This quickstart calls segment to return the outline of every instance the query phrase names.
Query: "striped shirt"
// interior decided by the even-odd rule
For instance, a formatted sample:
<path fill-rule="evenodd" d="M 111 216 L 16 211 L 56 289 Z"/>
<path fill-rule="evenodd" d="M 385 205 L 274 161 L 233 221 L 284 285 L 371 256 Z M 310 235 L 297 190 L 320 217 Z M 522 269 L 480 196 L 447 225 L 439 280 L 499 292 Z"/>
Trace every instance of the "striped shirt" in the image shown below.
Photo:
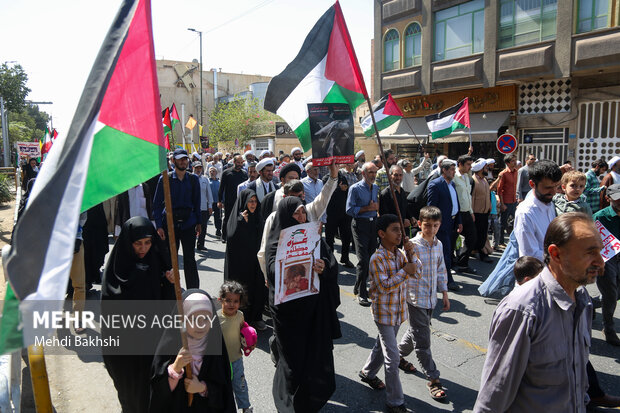
<path fill-rule="evenodd" d="M 420 231 L 412 241 L 414 245 L 414 250 L 421 263 L 422 269 L 420 278 L 409 277 L 408 282 L 408 289 L 407 302 L 416 307 L 426 309 L 433 309 L 437 301 L 437 292 L 442 292 L 447 291 L 447 274 L 443 254 L 443 247 L 441 242 L 435 237 L 434 242 L 432 244 L 423 238 Z"/>
<path fill-rule="evenodd" d="M 406 281 L 408 276 L 403 268 L 407 261 L 406 257 L 404 252 L 398 249 L 396 255 L 392 252 L 380 245 L 370 259 L 369 268 L 370 281 L 369 296 L 372 301 L 371 309 L 373 316 L 375 322 L 384 325 L 389 325 L 394 326 L 402 324 L 407 318 L 407 309 L 406 305 L 407 291 L 407 285 Z M 418 261 L 418 266 L 422 265 Z"/>

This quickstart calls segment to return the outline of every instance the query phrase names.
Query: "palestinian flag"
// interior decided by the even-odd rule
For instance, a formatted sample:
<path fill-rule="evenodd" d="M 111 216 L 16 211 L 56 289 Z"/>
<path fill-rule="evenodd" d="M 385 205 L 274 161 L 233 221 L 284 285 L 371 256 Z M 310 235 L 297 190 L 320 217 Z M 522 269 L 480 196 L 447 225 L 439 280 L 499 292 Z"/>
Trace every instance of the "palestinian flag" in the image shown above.
<path fill-rule="evenodd" d="M 46 126 L 43 142 L 41 146 L 41 155 L 43 155 L 49 152 L 51 148 L 53 143 L 53 139 L 51 133 L 47 127 Z"/>
<path fill-rule="evenodd" d="M 166 149 L 169 150 L 170 148 L 169 137 L 168 135 L 172 133 L 172 127 L 169 108 L 166 108 L 162 113 L 162 124 L 165 137 L 165 141 Z"/>
<path fill-rule="evenodd" d="M 470 122 L 467 97 L 456 105 L 449 108 L 437 114 L 424 116 L 431 134 L 432 139 L 440 138 L 451 134 L 454 130 L 459 129 L 470 128 Z"/>
<path fill-rule="evenodd" d="M 311 150 L 312 145 L 307 104 L 312 103 L 347 103 L 353 112 L 368 96 L 362 75 L 339 3 L 337 1 L 318 21 L 306 38 L 299 53 L 283 72 L 273 78 L 269 84 L 263 108 L 282 117 L 294 131 L 305 151 Z"/>
<path fill-rule="evenodd" d="M 173 130 L 176 124 L 180 122 L 180 118 L 177 111 L 175 104 L 173 103 L 172 107 L 170 109 L 171 125 L 171 129 Z"/>
<path fill-rule="evenodd" d="M 57 139 L 58 135 L 58 133 L 56 129 L 54 128 L 51 132 L 52 140 L 53 142 Z"/>
<path fill-rule="evenodd" d="M 402 112 L 390 94 L 388 94 L 380 99 L 378 102 L 373 105 L 372 109 L 379 132 L 380 131 L 393 124 L 404 116 Z M 362 118 L 361 123 L 364 134 L 369 137 L 375 134 L 375 129 L 373 124 L 371 115 L 369 114 Z"/>
<path fill-rule="evenodd" d="M 125 0 L 120 9 L 99 52 L 84 89 L 68 133 L 59 136 L 38 176 L 25 210 L 16 227 L 6 265 L 9 284 L 6 293 L 0 326 L 0 354 L 32 344 L 35 334 L 41 337 L 41 330 L 35 331 L 28 321 L 28 314 L 45 303 L 59 311 L 62 307 L 72 260 L 80 213 L 156 175 L 166 168 L 166 152 L 161 120 L 161 110 L 156 72 L 151 19 L 150 0 Z M 140 159 L 140 167 L 136 167 L 135 159 Z"/>

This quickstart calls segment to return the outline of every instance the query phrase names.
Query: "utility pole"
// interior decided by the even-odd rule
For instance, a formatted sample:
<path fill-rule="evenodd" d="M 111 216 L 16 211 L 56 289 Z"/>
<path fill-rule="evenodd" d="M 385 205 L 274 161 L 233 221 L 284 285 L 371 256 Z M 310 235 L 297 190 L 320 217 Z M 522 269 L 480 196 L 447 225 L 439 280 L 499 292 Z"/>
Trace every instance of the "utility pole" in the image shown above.
<path fill-rule="evenodd" d="M 8 130 L 8 123 L 7 112 L 4 106 L 4 98 L 0 95 L 0 119 L 2 123 L 2 131 L 3 153 L 3 167 L 9 167 L 10 161 L 10 156 Z"/>
<path fill-rule="evenodd" d="M 200 50 L 200 54 L 199 58 L 200 60 L 199 64 L 200 66 L 199 70 L 200 82 L 200 123 L 204 128 L 203 117 L 203 82 L 202 78 L 203 74 L 202 67 L 203 69 L 202 54 L 202 32 L 192 28 L 188 28 L 189 31 L 195 32 L 199 34 Z M 192 134 L 193 136 L 193 131 Z"/>

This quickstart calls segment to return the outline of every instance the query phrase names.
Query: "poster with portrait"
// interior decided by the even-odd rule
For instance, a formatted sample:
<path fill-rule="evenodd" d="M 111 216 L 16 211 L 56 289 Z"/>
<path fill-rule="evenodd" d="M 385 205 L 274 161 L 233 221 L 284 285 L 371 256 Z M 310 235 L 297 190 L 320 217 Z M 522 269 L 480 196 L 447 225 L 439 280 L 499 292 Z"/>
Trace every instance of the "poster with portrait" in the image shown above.
<path fill-rule="evenodd" d="M 274 301 L 276 305 L 311 295 L 318 294 L 320 286 L 318 275 L 312 268 L 316 260 L 320 258 L 320 221 L 292 226 L 281 231 L 276 256 Z"/>
<path fill-rule="evenodd" d="M 314 166 L 322 166 L 329 165 L 334 157 L 337 164 L 350 164 L 354 163 L 354 127 L 352 113 L 349 105 L 341 103 L 323 103 L 319 104 L 308 104 L 309 122 L 312 145 L 312 162 Z"/>

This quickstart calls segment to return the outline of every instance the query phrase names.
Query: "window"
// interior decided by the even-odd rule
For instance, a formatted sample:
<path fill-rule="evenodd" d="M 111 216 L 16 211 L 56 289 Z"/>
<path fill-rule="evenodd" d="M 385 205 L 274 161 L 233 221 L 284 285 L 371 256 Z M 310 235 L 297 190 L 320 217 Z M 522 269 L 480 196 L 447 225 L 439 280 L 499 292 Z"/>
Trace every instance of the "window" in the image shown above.
<path fill-rule="evenodd" d="M 400 56 L 399 33 L 394 29 L 390 29 L 387 33 L 384 39 L 384 71 L 389 71 L 401 68 L 399 60 Z"/>
<path fill-rule="evenodd" d="M 466 3 L 436 12 L 435 13 L 435 37 L 434 60 L 438 61 L 466 56 L 476 53 L 483 52 L 484 42 L 484 0 L 475 0 Z"/>
<path fill-rule="evenodd" d="M 417 23 L 413 23 L 409 25 L 405 31 L 405 67 L 416 66 L 421 65 L 421 26 Z"/>
<path fill-rule="evenodd" d="M 579 0 L 578 16 L 577 21 L 577 32 L 581 33 L 604 28 L 609 26 L 610 10 L 610 0 Z"/>
<path fill-rule="evenodd" d="M 556 30 L 557 0 L 501 0 L 500 5 L 500 14 L 498 48 L 503 48 L 538 42 L 556 38 Z"/>

